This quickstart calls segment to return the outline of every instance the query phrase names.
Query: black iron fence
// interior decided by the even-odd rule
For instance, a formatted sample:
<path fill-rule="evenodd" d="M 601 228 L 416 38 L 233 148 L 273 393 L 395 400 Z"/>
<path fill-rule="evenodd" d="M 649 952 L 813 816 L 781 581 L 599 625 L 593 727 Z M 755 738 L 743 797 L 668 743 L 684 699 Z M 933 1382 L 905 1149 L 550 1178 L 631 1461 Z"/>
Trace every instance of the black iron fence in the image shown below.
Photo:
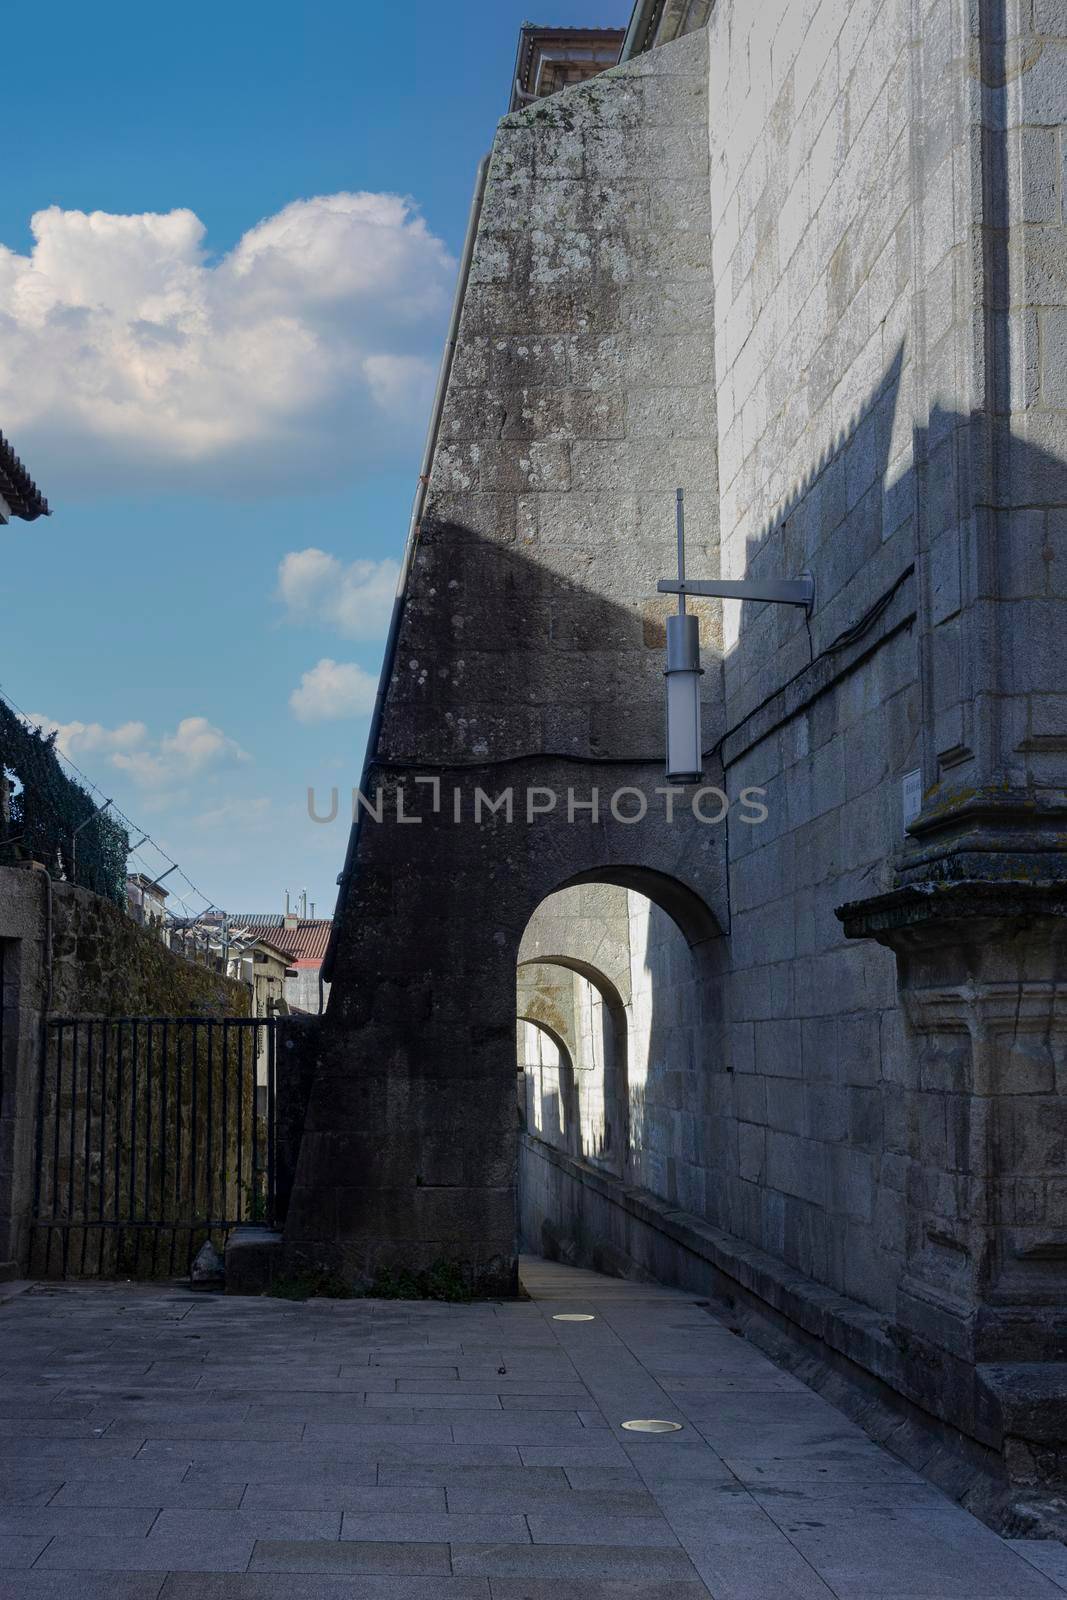
<path fill-rule="evenodd" d="M 30 1266 L 32 1276 L 158 1278 L 184 1273 L 207 1238 L 221 1248 L 231 1228 L 245 1222 L 273 1224 L 275 1192 L 276 1019 L 187 1017 L 51 1018 L 46 1025 L 36 1134 L 34 1208 Z"/>

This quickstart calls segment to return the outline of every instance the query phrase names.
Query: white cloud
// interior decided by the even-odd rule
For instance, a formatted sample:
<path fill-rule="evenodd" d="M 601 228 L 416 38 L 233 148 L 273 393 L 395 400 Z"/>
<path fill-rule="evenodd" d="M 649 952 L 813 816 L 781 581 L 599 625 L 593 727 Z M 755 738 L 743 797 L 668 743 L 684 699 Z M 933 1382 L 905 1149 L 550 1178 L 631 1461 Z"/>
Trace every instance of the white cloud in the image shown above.
<path fill-rule="evenodd" d="M 73 760 L 84 755 L 111 754 L 136 748 L 147 739 L 148 731 L 145 723 L 130 721 L 110 730 L 97 722 L 86 724 L 78 720 L 60 724 L 49 718 L 35 713 L 27 717 L 27 722 L 48 732 L 54 732 L 56 749 Z"/>
<path fill-rule="evenodd" d="M 287 553 L 279 565 L 278 592 L 286 606 L 290 620 L 301 622 L 323 622 L 354 638 L 367 639 L 378 637 L 385 632 L 397 586 L 399 566 L 394 560 L 357 560 L 346 566 L 336 557 L 316 548 Z"/>
<path fill-rule="evenodd" d="M 222 760 L 246 760 L 247 756 L 236 743 L 202 716 L 183 718 L 174 733 L 164 735 L 155 747 L 129 753 L 117 751 L 111 758 L 112 765 L 128 773 L 137 784 L 143 788 L 158 789 L 199 775 Z"/>
<path fill-rule="evenodd" d="M 98 723 L 70 722 L 62 725 L 49 717 L 34 712 L 26 721 L 56 735 L 57 748 L 76 762 L 88 754 L 103 759 L 103 763 L 125 774 L 140 788 L 157 792 L 188 780 L 229 761 L 243 761 L 249 759 L 239 745 L 201 715 L 182 719 L 173 733 L 165 733 L 158 739 L 151 739 L 144 722 L 128 722 L 111 730 Z"/>
<path fill-rule="evenodd" d="M 305 483 L 315 476 L 337 478 L 407 443 L 422 428 L 432 386 L 437 341 L 455 265 L 408 200 L 389 194 L 341 193 L 295 201 L 251 229 L 217 262 L 207 257 L 203 225 L 191 210 L 129 216 L 46 209 L 32 217 L 33 249 L 25 256 L 0 245 L 0 415 L 42 481 L 115 486 L 147 477 L 244 491 Z"/>
<path fill-rule="evenodd" d="M 307 723 L 353 717 L 369 713 L 373 707 L 377 686 L 376 679 L 356 663 L 339 663 L 325 657 L 313 668 L 303 674 L 300 685 L 290 696 L 290 704 L 298 720 Z"/>

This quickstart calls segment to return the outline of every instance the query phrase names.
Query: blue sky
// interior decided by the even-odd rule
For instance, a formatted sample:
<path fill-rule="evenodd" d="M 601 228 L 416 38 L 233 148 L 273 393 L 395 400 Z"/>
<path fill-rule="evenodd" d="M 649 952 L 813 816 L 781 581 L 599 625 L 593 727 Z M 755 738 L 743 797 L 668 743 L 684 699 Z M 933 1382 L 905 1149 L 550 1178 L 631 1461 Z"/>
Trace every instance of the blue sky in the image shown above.
<path fill-rule="evenodd" d="M 393 569 L 402 546 L 476 164 L 506 106 L 517 34 L 530 0 L 421 0 L 394 8 L 313 0 L 300 7 L 242 0 L 159 9 L 113 0 L 101 8 L 57 0 L 4 17 L 7 58 L 37 64 L 4 89 L 10 154 L 0 200 L 0 423 L 53 505 L 52 519 L 3 529 L 1 687 L 22 708 L 52 721 L 76 763 L 161 843 L 208 898 L 231 909 L 279 909 L 285 890 L 306 890 L 322 914 L 330 910 L 347 831 L 307 821 L 305 790 L 357 782 Z M 629 19 L 630 0 L 566 0 L 540 21 L 619 27 Z"/>

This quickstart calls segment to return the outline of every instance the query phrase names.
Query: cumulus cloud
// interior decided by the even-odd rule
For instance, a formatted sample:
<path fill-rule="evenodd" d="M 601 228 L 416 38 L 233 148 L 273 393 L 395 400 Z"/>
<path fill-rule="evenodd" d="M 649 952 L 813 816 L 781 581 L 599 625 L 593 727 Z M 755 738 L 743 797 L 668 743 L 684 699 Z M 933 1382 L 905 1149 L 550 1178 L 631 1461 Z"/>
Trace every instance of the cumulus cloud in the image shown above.
<path fill-rule="evenodd" d="M 150 477 L 244 492 L 305 484 L 315 476 L 338 479 L 402 445 L 421 430 L 431 391 L 435 350 L 455 265 L 409 201 L 387 193 L 340 193 L 293 202 L 249 230 L 229 253 L 215 261 L 206 252 L 204 226 L 190 209 L 128 216 L 47 208 L 32 217 L 33 249 L 25 256 L 0 245 L 0 414 L 20 449 L 52 483 L 123 485 Z"/>
<path fill-rule="evenodd" d="M 110 754 L 128 751 L 141 745 L 147 740 L 148 730 L 144 722 L 130 721 L 113 728 L 108 728 L 97 722 L 87 724 L 77 720 L 61 724 L 47 717 L 34 714 L 25 719 L 32 725 L 55 735 L 55 746 L 63 754 L 74 760 L 83 755 Z"/>
<path fill-rule="evenodd" d="M 394 560 L 357 560 L 346 566 L 336 557 L 314 547 L 286 554 L 279 565 L 278 591 L 291 621 L 324 623 L 353 638 L 369 639 L 381 636 L 386 629 L 397 585 L 399 566 Z"/>
<path fill-rule="evenodd" d="M 56 734 L 56 748 L 76 762 L 85 755 L 103 757 L 105 764 L 127 775 L 140 789 L 158 791 L 199 776 L 227 761 L 243 761 L 249 759 L 239 745 L 201 715 L 182 719 L 174 731 L 152 740 L 144 722 L 127 722 L 111 730 L 100 724 L 75 721 L 63 724 L 36 712 L 25 719 L 31 724 Z"/>
<path fill-rule="evenodd" d="M 376 679 L 356 663 L 337 662 L 325 657 L 313 668 L 303 674 L 300 685 L 290 696 L 290 705 L 299 721 L 308 723 L 354 717 L 371 712 L 377 689 Z"/>

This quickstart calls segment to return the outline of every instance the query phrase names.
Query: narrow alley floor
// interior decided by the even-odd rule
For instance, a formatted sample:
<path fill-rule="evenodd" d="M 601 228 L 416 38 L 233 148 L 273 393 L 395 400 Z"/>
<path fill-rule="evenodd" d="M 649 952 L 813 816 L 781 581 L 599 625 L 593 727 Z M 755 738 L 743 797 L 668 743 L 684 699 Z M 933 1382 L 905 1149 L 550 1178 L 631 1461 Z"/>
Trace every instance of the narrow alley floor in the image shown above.
<path fill-rule="evenodd" d="M 0 1308 L 0 1600 L 490 1600 L 827 1600 L 1052 1600 L 1067 1593 L 1067 1546 L 1000 1540 L 682 1293 L 527 1260 L 522 1274 L 531 1302 L 469 1305 L 225 1298 L 164 1286 L 40 1284 L 3 1296 Z M 624 1430 L 627 1419 L 676 1420 L 681 1430 L 652 1435 Z"/>

